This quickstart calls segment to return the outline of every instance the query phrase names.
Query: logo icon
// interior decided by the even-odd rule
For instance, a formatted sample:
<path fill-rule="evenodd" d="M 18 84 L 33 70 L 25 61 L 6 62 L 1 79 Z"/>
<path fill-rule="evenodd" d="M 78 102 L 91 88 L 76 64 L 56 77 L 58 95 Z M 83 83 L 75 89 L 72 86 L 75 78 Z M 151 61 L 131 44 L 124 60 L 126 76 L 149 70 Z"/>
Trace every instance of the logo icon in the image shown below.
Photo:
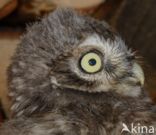
<path fill-rule="evenodd" d="M 156 130 L 154 127 L 154 126 L 149 125 L 149 126 L 142 125 L 139 123 L 132 123 L 128 126 L 124 123 L 122 123 L 123 129 L 122 127 L 121 135 L 123 132 L 127 132 L 131 134 L 131 135 L 136 134 L 143 135 L 147 134 L 151 134 L 152 135 L 153 134 L 154 135 L 154 134 Z"/>
<path fill-rule="evenodd" d="M 125 123 L 122 124 L 123 128 L 121 132 L 121 133 L 126 132 L 132 133 L 130 132 L 132 131 L 130 131 Z"/>

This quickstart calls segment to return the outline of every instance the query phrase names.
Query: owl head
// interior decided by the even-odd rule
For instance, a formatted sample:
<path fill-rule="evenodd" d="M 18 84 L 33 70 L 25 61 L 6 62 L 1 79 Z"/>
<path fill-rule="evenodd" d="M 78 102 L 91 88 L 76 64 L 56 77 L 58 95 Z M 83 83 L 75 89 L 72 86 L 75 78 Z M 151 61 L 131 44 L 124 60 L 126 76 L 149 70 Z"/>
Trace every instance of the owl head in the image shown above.
<path fill-rule="evenodd" d="M 59 9 L 44 18 L 40 21 L 27 28 L 27 33 L 23 36 L 15 54 L 13 58 L 11 66 L 9 68 L 9 84 L 12 96 L 15 102 L 13 108 L 16 109 L 28 104 L 28 98 L 37 101 L 42 99 L 50 100 L 50 94 L 55 90 L 59 89 L 63 90 L 68 89 L 72 91 L 79 91 L 92 94 L 99 92 L 112 92 L 120 94 L 124 96 L 129 96 L 136 97 L 140 95 L 142 87 L 144 83 L 144 77 L 142 69 L 135 58 L 135 54 L 129 49 L 127 47 L 119 35 L 112 30 L 107 23 L 95 20 L 89 17 L 79 15 L 70 9 Z"/>

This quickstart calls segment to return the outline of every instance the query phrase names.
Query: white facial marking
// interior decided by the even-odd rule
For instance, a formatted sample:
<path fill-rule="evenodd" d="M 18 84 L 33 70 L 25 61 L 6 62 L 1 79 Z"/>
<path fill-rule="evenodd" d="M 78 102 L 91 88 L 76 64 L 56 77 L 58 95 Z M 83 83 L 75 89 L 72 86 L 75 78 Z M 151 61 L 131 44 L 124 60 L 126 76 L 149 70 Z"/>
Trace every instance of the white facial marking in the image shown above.
<path fill-rule="evenodd" d="M 92 88 L 84 86 L 77 86 L 73 85 L 63 84 L 57 82 L 57 78 L 51 78 L 51 82 L 55 85 L 59 87 L 67 88 L 71 88 L 72 89 L 90 92 L 100 92 L 115 91 L 120 94 L 127 96 L 131 96 L 136 97 L 140 95 L 141 91 L 141 87 L 139 86 L 135 86 L 137 80 L 140 75 L 143 83 L 143 77 L 139 74 L 143 74 L 140 72 L 135 76 L 137 77 L 127 77 L 119 82 L 117 81 L 120 81 L 115 78 L 117 77 L 121 77 L 127 73 L 132 71 L 137 69 L 135 65 L 133 70 L 129 63 L 127 59 L 126 59 L 128 55 L 133 54 L 130 50 L 129 51 L 120 37 L 115 37 L 114 41 L 110 39 L 105 39 L 101 37 L 96 34 L 93 34 L 85 39 L 78 47 L 75 51 L 76 52 L 73 58 L 69 59 L 69 65 L 71 70 L 81 79 L 90 82 L 94 82 L 94 80 L 97 84 L 97 86 Z M 106 68 L 102 68 L 99 72 L 88 74 L 82 71 L 78 65 L 78 63 L 83 53 L 83 51 L 87 51 L 87 48 L 94 49 L 100 52 L 103 57 L 102 59 L 101 57 L 101 63 L 103 66 L 107 66 L 104 64 L 108 64 L 108 62 L 112 63 L 115 68 L 115 69 L 114 73 L 116 77 L 113 77 L 110 72 L 109 74 L 106 70 Z"/>

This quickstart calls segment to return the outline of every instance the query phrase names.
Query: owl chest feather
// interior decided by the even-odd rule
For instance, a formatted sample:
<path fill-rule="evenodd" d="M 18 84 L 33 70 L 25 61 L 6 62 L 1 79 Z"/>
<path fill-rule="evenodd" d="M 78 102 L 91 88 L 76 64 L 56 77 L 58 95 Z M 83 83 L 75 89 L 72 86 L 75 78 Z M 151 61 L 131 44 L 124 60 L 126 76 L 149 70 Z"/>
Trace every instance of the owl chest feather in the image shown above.
<path fill-rule="evenodd" d="M 122 97 L 121 95 L 111 92 L 95 93 L 91 93 L 79 91 L 68 89 L 54 89 L 51 94 L 47 95 L 46 93 L 46 98 L 44 98 L 44 93 L 41 95 L 36 95 L 31 103 L 32 106 L 30 106 L 24 110 L 24 113 L 35 117 L 35 124 L 38 123 L 37 128 L 42 128 L 44 127 L 46 131 L 50 132 L 50 129 L 56 126 L 58 131 L 60 127 L 65 133 L 67 131 L 69 135 L 72 132 L 82 135 L 120 135 L 122 128 L 122 124 L 124 123 L 128 125 L 132 123 L 139 123 L 145 125 L 145 124 L 150 125 L 154 119 L 156 121 L 155 114 L 151 112 L 152 104 L 146 102 L 141 99 L 125 97 Z M 36 103 L 40 105 L 37 110 L 31 113 Z M 36 118 L 36 113 L 40 116 Z M 39 131 L 38 129 L 34 131 Z M 47 124 L 47 126 L 44 125 Z"/>
<path fill-rule="evenodd" d="M 81 124 L 88 128 L 93 135 L 96 133 L 98 135 L 105 135 L 106 133 L 111 135 L 114 132 L 119 132 L 116 130 L 121 130 L 122 126 L 122 123 L 126 123 L 129 124 L 137 121 L 141 123 L 146 123 L 144 122 L 150 123 L 151 116 L 145 112 L 149 109 L 149 106 L 144 104 L 144 102 L 137 102 L 136 99 L 130 98 L 126 100 L 122 97 L 118 95 L 118 96 L 111 93 L 105 92 L 107 93 L 88 93 L 66 90 L 62 91 L 59 93 L 60 99 L 56 101 L 57 111 L 61 116 L 66 117 L 70 119 L 69 121 L 74 124 Z M 148 117 L 145 121 L 144 117 Z"/>

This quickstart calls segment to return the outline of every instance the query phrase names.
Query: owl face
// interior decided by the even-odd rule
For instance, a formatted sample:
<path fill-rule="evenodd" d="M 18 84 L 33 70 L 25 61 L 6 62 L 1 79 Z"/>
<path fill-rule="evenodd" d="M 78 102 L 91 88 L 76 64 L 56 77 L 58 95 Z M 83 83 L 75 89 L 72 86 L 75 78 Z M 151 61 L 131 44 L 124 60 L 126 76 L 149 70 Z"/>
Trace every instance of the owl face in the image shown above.
<path fill-rule="evenodd" d="M 129 96 L 136 97 L 140 95 L 144 80 L 144 75 L 142 70 L 135 58 L 135 54 L 128 49 L 120 36 L 113 32 L 111 28 L 104 22 L 98 21 L 92 18 L 80 15 L 69 9 L 58 9 L 41 20 L 28 28 L 27 33 L 21 38 L 21 42 L 17 49 L 10 66 L 8 70 L 8 79 L 10 91 L 14 104 L 11 109 L 19 116 L 22 114 L 30 114 L 37 110 L 43 110 L 48 107 L 52 107 L 55 99 L 59 99 L 57 95 L 62 91 L 68 90 L 82 92 L 80 93 L 94 94 L 98 92 L 104 93 L 105 92 L 111 92 L 119 94 L 123 96 Z"/>
<path fill-rule="evenodd" d="M 13 58 L 12 63 L 8 70 L 10 94 L 13 98 L 14 104 L 12 108 L 15 112 L 23 113 L 23 108 L 27 108 L 25 113 L 33 112 L 37 108 L 42 108 L 40 102 L 45 102 L 44 107 L 52 102 L 54 94 L 58 89 L 58 92 L 61 88 L 63 91 L 67 89 L 73 91 L 79 91 L 93 94 L 97 92 L 115 92 L 124 96 L 139 96 L 144 82 L 144 76 L 141 68 L 135 59 L 134 53 L 131 52 L 125 45 L 120 36 L 113 32 L 106 22 L 101 22 L 91 18 L 79 15 L 72 10 L 66 9 L 59 9 L 54 12 L 40 21 L 29 27 L 27 33 L 23 36 L 15 54 Z M 32 103 L 37 104 L 35 108 Z M 33 108 L 27 106 L 31 104 Z"/>
<path fill-rule="evenodd" d="M 101 36 L 96 34 L 92 34 L 84 39 L 81 43 L 76 46 L 65 53 L 59 55 L 54 67 L 51 71 L 51 82 L 53 87 L 59 87 L 63 89 L 67 89 L 83 91 L 92 93 L 97 92 L 115 91 L 120 94 L 130 96 L 136 96 L 140 95 L 141 91 L 144 81 L 144 77 L 143 72 L 141 68 L 137 63 L 135 59 L 134 53 L 131 52 L 131 50 L 128 50 L 121 38 L 117 36 L 115 36 L 114 40 L 109 39 L 105 39 Z"/>

